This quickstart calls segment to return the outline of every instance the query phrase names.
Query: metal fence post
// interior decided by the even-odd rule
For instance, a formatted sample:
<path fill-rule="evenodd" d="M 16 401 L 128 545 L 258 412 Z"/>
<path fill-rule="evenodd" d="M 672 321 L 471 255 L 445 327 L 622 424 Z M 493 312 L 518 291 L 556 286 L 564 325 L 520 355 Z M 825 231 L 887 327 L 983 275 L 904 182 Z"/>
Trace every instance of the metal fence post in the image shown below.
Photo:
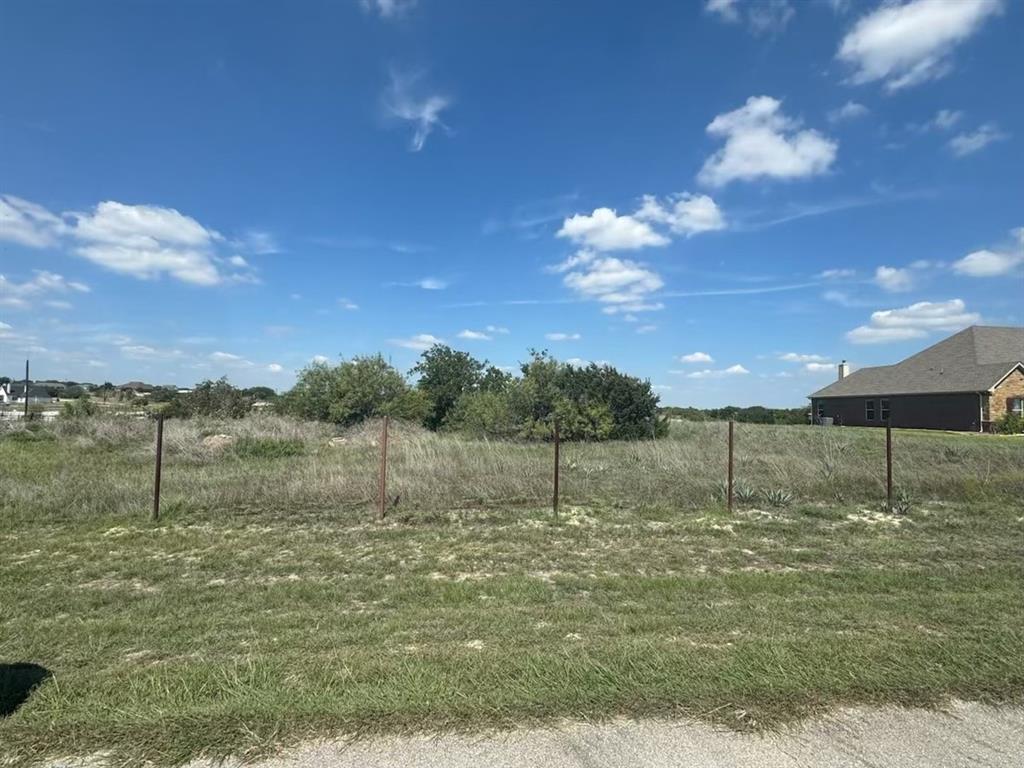
<path fill-rule="evenodd" d="M 886 427 L 886 477 L 887 505 L 888 511 L 891 515 L 893 511 L 893 477 L 892 454 L 892 442 L 891 427 L 887 422 Z"/>
<path fill-rule="evenodd" d="M 379 500 L 378 519 L 382 521 L 385 517 L 386 511 L 386 489 L 387 467 L 387 457 L 389 422 L 389 418 L 386 414 L 383 418 L 381 442 L 381 457 L 379 481 Z"/>
<path fill-rule="evenodd" d="M 727 491 L 727 499 L 728 511 L 732 514 L 734 503 L 734 421 L 730 420 L 728 424 L 728 468 Z"/>
<path fill-rule="evenodd" d="M 152 520 L 155 522 L 159 520 L 160 510 L 160 499 L 163 437 L 164 414 L 160 412 L 157 416 L 156 451 Z"/>
<path fill-rule="evenodd" d="M 24 418 L 26 422 L 29 420 L 29 360 L 26 360 L 25 365 L 24 397 Z"/>
<path fill-rule="evenodd" d="M 558 516 L 559 500 L 560 468 L 560 437 L 559 424 L 557 419 L 554 420 L 554 450 L 553 499 L 552 503 L 554 516 L 557 521 Z"/>

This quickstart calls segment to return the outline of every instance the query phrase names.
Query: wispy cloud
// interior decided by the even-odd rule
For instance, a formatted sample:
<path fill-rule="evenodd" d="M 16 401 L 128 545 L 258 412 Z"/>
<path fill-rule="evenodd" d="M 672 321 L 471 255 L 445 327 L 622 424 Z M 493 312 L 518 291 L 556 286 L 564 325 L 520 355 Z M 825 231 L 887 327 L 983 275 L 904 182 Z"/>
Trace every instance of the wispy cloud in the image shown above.
<path fill-rule="evenodd" d="M 421 151 L 431 133 L 438 127 L 450 134 L 450 129 L 441 119 L 441 115 L 452 103 L 450 97 L 437 93 L 429 93 L 423 87 L 423 72 L 402 73 L 394 69 L 390 75 L 390 82 L 383 96 L 384 107 L 389 114 L 412 124 L 414 132 L 410 142 L 410 150 L 416 152 Z"/>
<path fill-rule="evenodd" d="M 991 144 L 1009 138 L 1009 134 L 1003 131 L 994 123 L 986 123 L 973 131 L 961 133 L 953 137 L 948 143 L 949 150 L 957 157 L 964 157 L 980 151 Z"/>
<path fill-rule="evenodd" d="M 545 334 L 545 338 L 550 341 L 569 341 L 582 339 L 580 333 L 551 332 Z"/>
<path fill-rule="evenodd" d="M 417 0 L 360 0 L 360 4 L 364 11 L 371 13 L 375 13 L 384 19 L 396 19 L 402 17 L 414 8 L 417 4 Z"/>
<path fill-rule="evenodd" d="M 389 343 L 395 346 L 418 351 L 424 351 L 437 344 L 441 344 L 445 343 L 443 339 L 426 333 L 422 333 L 406 338 L 389 339 Z"/>
<path fill-rule="evenodd" d="M 457 334 L 457 337 L 461 339 L 467 340 L 490 341 L 493 337 L 484 332 L 468 329 L 464 329 Z"/>
<path fill-rule="evenodd" d="M 401 282 L 392 282 L 386 283 L 386 285 L 396 287 L 412 287 L 432 291 L 445 290 L 448 286 L 448 281 L 434 277 L 424 277 L 416 280 Z"/>

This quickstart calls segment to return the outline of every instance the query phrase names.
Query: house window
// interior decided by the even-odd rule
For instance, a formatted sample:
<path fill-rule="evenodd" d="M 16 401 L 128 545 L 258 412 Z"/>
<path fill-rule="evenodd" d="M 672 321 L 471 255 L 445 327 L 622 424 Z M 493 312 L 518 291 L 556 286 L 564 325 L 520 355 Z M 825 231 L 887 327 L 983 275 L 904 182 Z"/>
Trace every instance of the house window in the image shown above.
<path fill-rule="evenodd" d="M 817 407 L 817 416 L 819 420 L 825 417 L 825 408 L 823 402 L 818 402 Z"/>
<path fill-rule="evenodd" d="M 1019 397 L 1017 398 L 1011 398 L 1009 404 L 1009 411 L 1017 416 L 1024 417 L 1024 397 Z"/>
<path fill-rule="evenodd" d="M 874 421 L 876 417 L 875 402 L 874 400 L 865 400 L 865 417 L 867 421 Z"/>
<path fill-rule="evenodd" d="M 882 422 L 888 422 L 890 419 L 890 403 L 889 399 L 880 399 L 880 414 Z"/>

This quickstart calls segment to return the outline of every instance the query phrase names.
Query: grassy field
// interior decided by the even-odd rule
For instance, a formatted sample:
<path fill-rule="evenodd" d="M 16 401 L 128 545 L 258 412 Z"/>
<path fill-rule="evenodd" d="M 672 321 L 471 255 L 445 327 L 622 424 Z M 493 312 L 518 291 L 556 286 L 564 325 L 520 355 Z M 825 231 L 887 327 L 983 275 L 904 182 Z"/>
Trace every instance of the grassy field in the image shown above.
<path fill-rule="evenodd" d="M 840 703 L 939 703 L 951 697 L 1024 703 L 1024 440 L 1007 438 L 900 432 L 895 437 L 896 477 L 905 502 L 898 516 L 884 512 L 884 436 L 879 430 L 738 426 L 736 459 L 742 504 L 731 516 L 723 510 L 724 424 L 675 424 L 670 438 L 655 442 L 564 446 L 563 511 L 556 522 L 549 511 L 551 446 L 469 442 L 401 428 L 392 437 L 390 495 L 399 497 L 383 524 L 372 521 L 378 454 L 375 429 L 355 430 L 331 446 L 332 429 L 267 417 L 230 423 L 167 422 L 163 520 L 149 523 L 153 424 L 105 419 L 57 422 L 31 434 L 13 424 L 0 433 L 0 663 L 36 662 L 52 674 L 14 714 L 0 718 L 0 755 L 18 765 L 53 756 L 105 751 L 115 763 L 176 765 L 198 754 L 254 753 L 316 735 L 503 725 L 568 716 L 687 715 L 743 728 L 766 727 Z M 221 433 L 237 438 L 222 447 L 203 446 L 204 438 Z"/>

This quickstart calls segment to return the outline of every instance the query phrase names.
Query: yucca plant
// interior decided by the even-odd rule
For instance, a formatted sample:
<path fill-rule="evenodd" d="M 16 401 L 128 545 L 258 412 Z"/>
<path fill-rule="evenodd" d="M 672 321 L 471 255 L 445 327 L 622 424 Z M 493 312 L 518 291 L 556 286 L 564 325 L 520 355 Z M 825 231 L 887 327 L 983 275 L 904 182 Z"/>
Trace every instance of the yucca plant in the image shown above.
<path fill-rule="evenodd" d="M 765 503 L 773 507 L 784 507 L 789 506 L 793 499 L 793 494 L 788 490 L 781 488 L 767 489 L 763 494 Z"/>

